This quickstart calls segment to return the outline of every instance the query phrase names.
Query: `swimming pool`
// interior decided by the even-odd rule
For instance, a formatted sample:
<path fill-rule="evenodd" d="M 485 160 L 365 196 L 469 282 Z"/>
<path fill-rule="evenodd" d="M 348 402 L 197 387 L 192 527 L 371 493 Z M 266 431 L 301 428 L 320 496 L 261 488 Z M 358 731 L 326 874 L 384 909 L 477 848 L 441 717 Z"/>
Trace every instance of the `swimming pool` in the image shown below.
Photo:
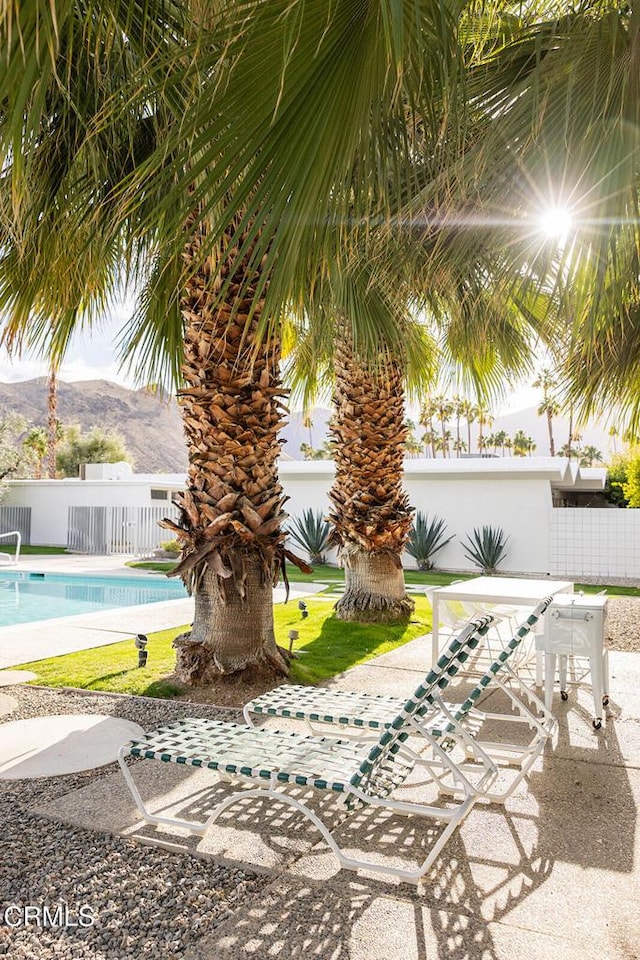
<path fill-rule="evenodd" d="M 106 577 L 8 571 L 0 570 L 0 627 L 42 621 L 50 619 L 123 607 L 186 598 L 187 594 L 181 580 L 169 580 L 163 577 Z"/>

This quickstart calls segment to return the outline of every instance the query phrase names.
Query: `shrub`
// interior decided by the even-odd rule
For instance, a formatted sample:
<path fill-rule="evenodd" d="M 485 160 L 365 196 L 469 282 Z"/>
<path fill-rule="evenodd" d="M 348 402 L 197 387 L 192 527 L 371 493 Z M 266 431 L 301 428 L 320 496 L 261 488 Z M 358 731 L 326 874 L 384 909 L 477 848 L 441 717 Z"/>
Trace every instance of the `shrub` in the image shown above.
<path fill-rule="evenodd" d="M 607 477 L 604 495 L 607 500 L 619 507 L 626 507 L 628 504 L 628 495 L 626 489 L 629 479 L 629 473 L 632 463 L 632 459 L 629 455 L 615 454 L 611 459 L 607 467 Z"/>
<path fill-rule="evenodd" d="M 640 508 L 640 457 L 637 453 L 627 459 L 626 466 L 627 471 L 625 479 L 620 485 L 622 489 L 622 493 L 626 501 L 626 505 L 630 508 Z"/>
<path fill-rule="evenodd" d="M 445 537 L 446 522 L 442 518 L 434 517 L 429 521 L 428 514 L 418 511 L 407 542 L 406 551 L 417 561 L 419 569 L 424 571 L 433 569 L 434 564 L 433 559 L 434 555 L 455 537 Z"/>
<path fill-rule="evenodd" d="M 164 541 L 160 543 L 160 548 L 167 553 L 178 555 L 181 551 L 182 548 L 181 545 L 177 539 L 172 540 Z"/>
<path fill-rule="evenodd" d="M 325 520 L 321 511 L 314 512 L 310 508 L 304 511 L 301 518 L 292 518 L 287 531 L 290 539 L 307 551 L 311 563 L 317 565 L 326 563 L 325 552 L 329 545 L 330 524 Z"/>
<path fill-rule="evenodd" d="M 491 574 L 495 572 L 497 567 L 506 556 L 506 545 L 509 538 L 504 536 L 504 532 L 501 527 L 484 526 L 480 529 L 474 528 L 473 533 L 467 537 L 467 542 L 463 544 L 465 551 L 465 556 L 473 563 L 480 567 L 485 574 Z"/>

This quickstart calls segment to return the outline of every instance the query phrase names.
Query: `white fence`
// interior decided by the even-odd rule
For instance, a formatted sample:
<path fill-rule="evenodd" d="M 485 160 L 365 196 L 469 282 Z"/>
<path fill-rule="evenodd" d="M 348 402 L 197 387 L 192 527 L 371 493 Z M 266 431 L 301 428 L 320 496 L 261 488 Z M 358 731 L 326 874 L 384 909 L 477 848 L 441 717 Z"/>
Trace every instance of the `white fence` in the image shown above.
<path fill-rule="evenodd" d="M 23 544 L 31 544 L 31 507 L 27 506 L 16 506 L 4 505 L 0 507 L 0 534 L 12 531 L 20 531 Z"/>
<path fill-rule="evenodd" d="M 69 507 L 67 548 L 74 552 L 97 554 L 121 554 L 148 555 L 159 546 L 161 541 L 173 539 L 170 533 L 159 526 L 159 521 L 166 517 L 177 519 L 178 509 L 168 503 L 164 506 L 150 507 L 101 506 Z"/>
<path fill-rule="evenodd" d="M 556 508 L 550 512 L 550 572 L 555 575 L 568 576 L 631 578 L 640 578 L 640 510 L 631 509 L 606 509 Z"/>

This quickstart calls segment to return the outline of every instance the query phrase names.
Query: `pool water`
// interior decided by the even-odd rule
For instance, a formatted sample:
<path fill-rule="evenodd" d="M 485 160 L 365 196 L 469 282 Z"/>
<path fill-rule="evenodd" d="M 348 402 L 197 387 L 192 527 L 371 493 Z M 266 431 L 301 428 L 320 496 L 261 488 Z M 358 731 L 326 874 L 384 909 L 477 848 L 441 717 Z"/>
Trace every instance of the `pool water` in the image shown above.
<path fill-rule="evenodd" d="M 129 606 L 186 598 L 187 594 L 181 580 L 169 580 L 163 577 L 102 577 L 18 572 L 1 570 L 0 575 L 0 626 L 21 624 Z"/>

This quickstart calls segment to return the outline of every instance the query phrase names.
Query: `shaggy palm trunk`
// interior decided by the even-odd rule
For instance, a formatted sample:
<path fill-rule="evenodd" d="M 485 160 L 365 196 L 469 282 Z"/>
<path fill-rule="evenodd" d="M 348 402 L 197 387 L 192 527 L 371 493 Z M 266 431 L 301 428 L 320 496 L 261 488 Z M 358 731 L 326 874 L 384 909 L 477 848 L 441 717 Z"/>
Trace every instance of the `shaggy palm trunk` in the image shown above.
<path fill-rule="evenodd" d="M 47 451 L 48 473 L 49 479 L 56 479 L 56 455 L 57 433 L 57 381 L 56 370 L 53 365 L 50 369 L 48 384 L 48 409 L 47 432 Z"/>
<path fill-rule="evenodd" d="M 249 262 L 234 263 L 226 305 L 214 310 L 210 278 L 219 267 L 208 259 L 193 275 L 180 300 L 185 329 L 184 389 L 178 392 L 188 447 L 189 467 L 187 488 L 179 501 L 181 516 L 179 524 L 164 522 L 184 543 L 182 560 L 172 574 L 181 576 L 195 599 L 195 618 L 190 632 L 176 639 L 178 678 L 189 684 L 206 684 L 223 674 L 264 667 L 285 674 L 288 667 L 274 640 L 272 591 L 284 561 L 283 494 L 278 480 L 279 432 L 284 420 L 283 392 L 279 374 L 279 340 L 273 336 L 257 337 L 262 301 L 249 313 L 259 274 L 248 275 Z M 198 255 L 203 234 L 198 235 L 184 254 L 192 263 Z M 218 275 L 217 290 L 230 276 L 224 265 Z"/>
<path fill-rule="evenodd" d="M 368 371 L 355 357 L 351 342 L 344 336 L 336 347 L 335 372 L 335 411 L 331 426 L 334 442 L 335 480 L 329 495 L 332 505 L 330 516 L 333 526 L 332 540 L 337 544 L 345 570 L 346 590 L 335 608 L 340 619 L 370 622 L 395 622 L 407 620 L 415 605 L 406 593 L 401 559 L 412 521 L 412 510 L 402 486 L 404 442 L 406 435 L 401 371 L 398 364 L 390 361 L 381 372 Z"/>

